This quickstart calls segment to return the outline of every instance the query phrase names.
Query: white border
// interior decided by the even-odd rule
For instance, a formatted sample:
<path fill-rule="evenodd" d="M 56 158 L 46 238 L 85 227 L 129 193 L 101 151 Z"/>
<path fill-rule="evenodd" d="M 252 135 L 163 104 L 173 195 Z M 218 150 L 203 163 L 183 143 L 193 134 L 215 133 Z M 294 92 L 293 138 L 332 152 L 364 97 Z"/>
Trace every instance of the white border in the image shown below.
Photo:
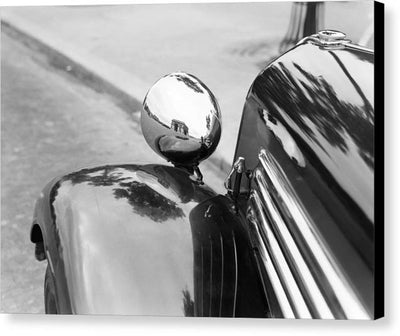
<path fill-rule="evenodd" d="M 386 224 L 385 233 L 386 246 L 385 250 L 386 258 L 385 303 L 386 318 L 376 321 L 321 321 L 299 320 L 210 319 L 157 318 L 151 317 L 68 316 L 16 315 L 0 314 L 0 327 L 2 335 L 77 335 L 153 335 L 212 335 L 216 334 L 233 335 L 292 335 L 300 336 L 320 335 L 327 336 L 339 334 L 346 335 L 400 335 L 400 242 L 400 219 L 398 215 L 400 182 L 399 178 L 400 166 L 400 113 L 398 101 L 400 87 L 398 79 L 400 78 L 399 66 L 400 0 L 385 0 L 385 58 L 385 128 L 385 170 L 386 176 L 385 189 L 386 207 L 385 220 Z M 64 1 L 60 0 L 46 1 L 0 0 L 1 6 L 107 4 L 146 3 L 191 2 L 190 1 L 162 0 L 155 1 L 143 0 L 131 1 L 117 0 L 90 0 L 82 1 L 74 0 Z M 217 2 L 239 2 L 232 0 L 221 0 Z M 201 2 L 214 2 L 208 0 Z"/>

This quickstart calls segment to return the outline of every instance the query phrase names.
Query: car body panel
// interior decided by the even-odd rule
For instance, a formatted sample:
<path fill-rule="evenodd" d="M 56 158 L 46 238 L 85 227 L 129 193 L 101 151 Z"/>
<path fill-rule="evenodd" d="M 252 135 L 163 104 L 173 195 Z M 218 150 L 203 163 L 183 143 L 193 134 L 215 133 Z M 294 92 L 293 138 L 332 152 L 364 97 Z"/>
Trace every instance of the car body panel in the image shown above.
<path fill-rule="evenodd" d="M 36 212 L 47 212 L 43 209 L 48 207 L 50 215 L 46 218 L 35 216 L 43 229 L 48 258 L 57 281 L 56 291 L 61 313 L 190 316 L 265 316 L 263 311 L 254 303 L 251 310 L 242 308 L 246 303 L 241 293 L 246 292 L 245 298 L 250 298 L 252 293 L 261 303 L 262 297 L 257 288 L 257 273 L 253 267 L 249 267 L 249 258 L 242 259 L 241 265 L 233 255 L 232 244 L 236 244 L 235 255 L 248 256 L 250 252 L 247 235 L 242 230 L 234 242 L 231 238 L 232 222 L 241 223 L 230 209 L 230 201 L 222 195 L 218 197 L 211 189 L 192 180 L 186 171 L 172 167 L 157 165 L 139 166 L 133 165 L 107 166 L 81 170 L 67 175 L 51 183 L 44 192 L 51 196 L 38 203 Z M 199 259 L 198 241 L 204 234 L 207 240 L 199 245 L 209 248 L 208 236 L 226 246 L 220 246 L 207 260 Z M 250 275 L 251 286 L 243 286 L 241 279 Z M 218 258 L 222 264 L 222 273 L 216 272 Z M 217 213 L 210 209 L 216 201 L 219 205 Z M 211 310 L 208 296 L 217 301 Z M 220 289 L 213 295 L 212 284 Z M 207 269 L 202 272 L 198 262 Z M 207 282 L 205 276 L 215 278 Z M 211 255 L 204 252 L 204 258 Z M 205 219 L 208 225 L 202 225 Z"/>
<path fill-rule="evenodd" d="M 368 316 L 373 316 L 374 271 L 374 160 L 373 53 L 353 47 L 325 48 L 313 43 L 305 43 L 296 47 L 273 62 L 256 78 L 249 92 L 244 109 L 235 158 L 245 157 L 247 168 L 251 171 L 260 166 L 259 151 L 264 148 L 284 174 L 286 186 L 293 190 L 319 239 L 336 266 L 343 275 Z M 253 180 L 242 182 L 242 192 L 248 192 L 258 189 Z M 338 312 L 335 318 L 346 318 L 345 312 Z"/>

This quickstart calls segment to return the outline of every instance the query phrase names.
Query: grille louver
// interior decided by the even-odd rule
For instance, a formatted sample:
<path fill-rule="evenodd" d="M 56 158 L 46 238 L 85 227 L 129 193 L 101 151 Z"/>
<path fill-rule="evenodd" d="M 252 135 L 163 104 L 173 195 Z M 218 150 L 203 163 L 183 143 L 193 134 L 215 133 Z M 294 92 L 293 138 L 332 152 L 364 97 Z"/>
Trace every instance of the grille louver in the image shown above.
<path fill-rule="evenodd" d="M 339 268 L 329 250 L 327 250 L 312 221 L 308 216 L 286 176 L 270 154 L 262 149 L 259 154 L 260 165 L 254 170 L 253 175 L 255 186 L 251 193 L 247 216 L 254 241 L 259 251 L 261 259 L 279 305 L 283 317 L 308 318 L 345 318 L 368 319 L 368 315 Z"/>

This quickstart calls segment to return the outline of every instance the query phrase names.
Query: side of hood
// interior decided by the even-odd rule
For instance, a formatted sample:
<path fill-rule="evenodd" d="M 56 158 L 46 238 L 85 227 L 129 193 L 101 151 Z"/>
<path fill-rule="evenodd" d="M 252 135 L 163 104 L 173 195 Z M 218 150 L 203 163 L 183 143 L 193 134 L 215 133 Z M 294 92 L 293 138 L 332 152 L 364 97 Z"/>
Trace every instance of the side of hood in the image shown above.
<path fill-rule="evenodd" d="M 374 135 L 374 54 L 348 45 L 338 48 L 322 47 L 313 43 L 306 43 L 297 46 L 274 61 L 257 76 L 249 92 L 244 109 L 243 116 L 235 158 L 243 156 L 249 169 L 261 172 L 268 178 L 268 174 L 262 164 L 259 154 L 263 148 L 284 178 L 275 184 L 293 191 L 292 195 L 298 199 L 301 210 L 310 219 L 309 223 L 327 251 L 369 315 L 373 316 L 374 302 L 374 184 L 374 162 L 375 158 Z M 281 204 L 279 209 L 287 221 L 291 220 L 285 205 Z M 280 195 L 271 188 L 279 204 Z M 252 181 L 251 188 L 258 190 L 257 184 Z M 250 186 L 246 180 L 241 187 Z"/>

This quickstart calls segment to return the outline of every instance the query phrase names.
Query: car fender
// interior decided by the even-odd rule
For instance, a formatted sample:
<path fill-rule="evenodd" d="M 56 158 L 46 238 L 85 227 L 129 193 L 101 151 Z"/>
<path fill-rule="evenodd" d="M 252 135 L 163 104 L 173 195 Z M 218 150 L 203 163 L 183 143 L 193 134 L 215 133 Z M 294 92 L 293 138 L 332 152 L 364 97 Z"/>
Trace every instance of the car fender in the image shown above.
<path fill-rule="evenodd" d="M 240 316 L 244 314 L 255 316 L 265 316 L 265 307 L 257 279 L 255 266 L 249 262 L 251 251 L 243 221 L 236 212 L 229 197 L 218 195 L 205 185 L 201 185 L 184 170 L 173 167 L 158 165 L 119 165 L 80 170 L 52 181 L 44 190 L 36 205 L 34 224 L 40 225 L 48 261 L 55 279 L 57 299 L 60 313 L 91 314 L 109 314 L 191 316 Z M 254 303 L 251 309 L 244 309 L 250 302 L 250 297 Z"/>

